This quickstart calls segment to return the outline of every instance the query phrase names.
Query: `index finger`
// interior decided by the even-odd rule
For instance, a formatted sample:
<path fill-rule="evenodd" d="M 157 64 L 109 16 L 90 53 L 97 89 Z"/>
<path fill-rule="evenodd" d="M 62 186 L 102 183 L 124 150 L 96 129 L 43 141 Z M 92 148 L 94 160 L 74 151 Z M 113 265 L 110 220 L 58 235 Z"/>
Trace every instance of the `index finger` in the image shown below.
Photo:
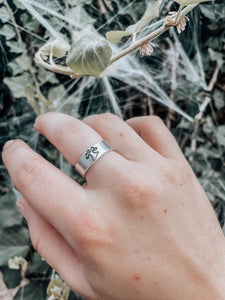
<path fill-rule="evenodd" d="M 34 151 L 26 144 L 18 139 L 5 145 L 3 152 L 3 160 L 12 180 L 19 191 L 43 217 L 57 229 L 65 238 L 69 242 L 73 241 L 73 239 L 70 228 L 71 228 L 71 220 L 75 220 L 76 217 L 80 212 L 85 202 L 86 197 L 86 193 L 83 187 L 78 184 Z M 72 235 L 76 235 L 74 231 Z M 75 229 L 73 225 L 73 231 Z"/>

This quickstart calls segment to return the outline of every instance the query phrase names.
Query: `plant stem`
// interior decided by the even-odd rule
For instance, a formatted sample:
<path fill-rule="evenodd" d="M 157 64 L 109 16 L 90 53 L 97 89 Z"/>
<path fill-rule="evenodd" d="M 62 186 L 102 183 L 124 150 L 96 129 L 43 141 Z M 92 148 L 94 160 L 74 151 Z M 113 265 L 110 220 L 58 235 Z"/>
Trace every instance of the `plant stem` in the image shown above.
<path fill-rule="evenodd" d="M 220 69 L 219 65 L 217 64 L 219 63 L 217 63 L 212 77 L 206 89 L 206 91 L 210 92 L 212 91 L 217 80 Z"/>
<path fill-rule="evenodd" d="M 178 11 L 176 15 L 175 21 L 174 22 L 176 26 L 177 24 L 178 23 L 180 14 L 183 8 L 183 6 L 180 6 Z"/>
<path fill-rule="evenodd" d="M 77 78 L 82 76 L 80 75 L 79 75 L 72 71 L 70 68 L 66 67 L 60 67 L 51 65 L 43 61 L 40 55 L 40 52 L 37 52 L 35 56 L 35 59 L 38 64 L 47 69 L 53 72 L 70 76 L 73 78 Z"/>
<path fill-rule="evenodd" d="M 7 1 L 8 0 L 3 0 L 3 2 L 7 9 L 9 13 L 11 19 L 13 23 L 13 24 L 17 25 L 16 20 L 15 20 L 13 12 Z M 22 40 L 22 39 L 19 29 L 18 30 L 17 26 L 15 26 L 16 34 L 17 32 L 18 41 L 21 42 Z"/>
<path fill-rule="evenodd" d="M 112 57 L 110 64 L 111 62 L 111 64 L 118 60 L 124 56 L 130 53 L 139 48 L 145 43 L 154 39 L 159 36 L 170 28 L 176 25 L 175 21 L 174 23 L 174 24 L 169 25 L 165 25 L 165 23 L 160 27 L 153 32 L 149 34 L 143 38 L 133 43 L 127 48 L 118 54 Z M 174 20 L 177 22 L 194 8 L 197 4 L 193 4 L 195 5 L 189 5 L 183 9 L 180 7 L 176 16 L 176 19 Z"/>
<path fill-rule="evenodd" d="M 111 62 L 112 63 L 113 63 L 121 58 L 126 55 L 141 47 L 142 45 L 148 41 L 152 40 L 166 31 L 171 27 L 173 26 L 167 26 L 163 25 L 157 29 L 153 32 L 141 39 L 133 43 L 127 48 L 118 54 L 112 57 Z"/>

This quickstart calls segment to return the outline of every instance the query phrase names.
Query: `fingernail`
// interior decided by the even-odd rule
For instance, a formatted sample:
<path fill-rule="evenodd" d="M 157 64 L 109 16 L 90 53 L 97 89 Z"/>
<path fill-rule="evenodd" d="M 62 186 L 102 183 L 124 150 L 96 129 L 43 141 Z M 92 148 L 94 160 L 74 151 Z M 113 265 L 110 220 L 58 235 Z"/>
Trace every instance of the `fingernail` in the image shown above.
<path fill-rule="evenodd" d="M 27 218 L 26 213 L 24 205 L 23 198 L 19 198 L 21 199 L 18 199 L 16 203 L 17 207 L 20 212 L 24 217 L 26 220 Z"/>
<path fill-rule="evenodd" d="M 7 149 L 13 142 L 14 144 L 14 140 L 10 140 L 6 142 L 3 148 L 3 151 Z"/>

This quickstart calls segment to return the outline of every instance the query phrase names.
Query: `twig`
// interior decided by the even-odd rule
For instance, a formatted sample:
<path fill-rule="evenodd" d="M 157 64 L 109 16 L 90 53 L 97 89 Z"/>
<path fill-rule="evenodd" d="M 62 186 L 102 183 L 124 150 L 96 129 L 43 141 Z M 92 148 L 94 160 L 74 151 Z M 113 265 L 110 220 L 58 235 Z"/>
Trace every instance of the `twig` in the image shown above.
<path fill-rule="evenodd" d="M 7 1 L 8 0 L 3 0 L 3 2 L 7 9 L 9 13 L 10 17 L 12 21 L 15 26 L 16 34 L 17 32 L 18 41 L 21 42 L 22 40 L 22 38 L 19 30 L 17 26 L 16 26 L 17 24 L 15 19 L 14 16 L 13 12 Z"/>
<path fill-rule="evenodd" d="M 168 30 L 170 28 L 174 26 L 189 12 L 194 8 L 197 4 L 195 5 L 190 5 L 182 9 L 182 6 L 178 11 L 178 13 L 174 16 L 175 20 L 175 22 L 172 17 L 169 17 L 169 21 L 167 23 L 167 17 L 165 20 L 164 24 L 153 32 L 149 34 L 141 39 L 135 42 L 134 42 L 127 48 L 118 54 L 112 57 L 112 58 L 109 65 L 110 65 L 124 56 L 139 48 L 146 43 L 152 40 Z M 41 54 L 41 50 L 39 49 L 40 50 L 36 53 L 35 58 L 36 62 L 45 68 L 56 73 L 67 75 L 71 77 L 72 79 L 82 77 L 82 75 L 77 74 L 68 67 L 66 67 L 54 64 L 52 59 L 53 58 L 49 57 L 50 61 L 50 64 L 44 61 Z M 39 18 L 42 22 L 42 23 L 46 21 L 40 16 Z M 104 5 L 105 4 L 100 0 L 98 2 L 103 4 L 100 5 Z M 65 46 L 68 48 L 69 46 L 64 42 Z M 29 10 L 33 10 L 32 5 Z M 34 16 L 36 12 L 37 11 L 33 11 Z M 110 3 L 108 2 L 104 2 L 108 3 L 107 7 Z M 46 24 L 46 28 L 48 28 L 47 25 L 49 24 Z M 54 36 L 54 31 L 53 34 Z"/>
<path fill-rule="evenodd" d="M 204 101 L 201 105 L 199 111 L 199 112 L 195 117 L 195 122 L 196 120 L 195 127 L 193 134 L 192 133 L 193 138 L 191 142 L 191 147 L 192 153 L 195 153 L 197 148 L 197 141 L 196 137 L 199 127 L 199 122 L 202 118 L 205 110 L 208 105 L 211 101 L 211 98 L 208 96 L 206 96 Z M 212 77 L 206 89 L 205 90 L 209 92 L 211 92 L 212 91 L 217 80 L 220 68 L 218 64 L 219 63 L 217 63 Z M 191 155 L 189 159 L 191 161 L 193 160 L 193 156 Z"/>
<path fill-rule="evenodd" d="M 212 77 L 206 89 L 206 91 L 210 92 L 212 91 L 217 80 L 220 69 L 219 65 L 217 64 L 219 63 L 217 63 Z"/>
<path fill-rule="evenodd" d="M 183 8 L 183 6 L 180 6 L 178 11 L 176 15 L 175 21 L 174 22 L 176 26 L 177 24 L 178 23 L 180 14 Z"/>
<path fill-rule="evenodd" d="M 79 75 L 72 71 L 70 68 L 66 67 L 61 67 L 51 65 L 43 61 L 41 57 L 40 52 L 38 51 L 35 56 L 35 59 L 38 64 L 47 69 L 56 73 L 67 75 L 72 77 L 73 78 L 77 78 L 82 76 L 80 75 Z"/>
<path fill-rule="evenodd" d="M 191 142 L 191 147 L 192 153 L 195 153 L 197 148 L 197 140 L 196 138 L 200 123 L 200 121 L 202 118 L 205 111 L 205 110 L 210 102 L 211 102 L 211 98 L 207 96 L 206 96 L 204 101 L 203 102 L 200 107 L 199 112 L 195 117 L 195 127 L 192 135 L 193 137 L 192 141 Z M 193 162 L 193 156 L 192 154 L 189 158 L 190 163 L 192 160 Z"/>
<path fill-rule="evenodd" d="M 113 7 L 111 3 L 112 2 L 108 0 L 104 0 L 106 6 L 108 7 L 110 11 L 114 11 Z"/>
<path fill-rule="evenodd" d="M 98 4 L 100 9 L 101 14 L 105 14 L 106 12 L 106 8 L 103 2 L 103 0 L 98 0 Z"/>
<path fill-rule="evenodd" d="M 149 115 L 154 115 L 154 108 L 152 103 L 152 99 L 149 97 L 151 96 L 147 96 L 147 100 L 149 109 Z"/>
<path fill-rule="evenodd" d="M 168 37 L 167 40 L 167 41 L 169 45 L 171 53 L 172 53 L 172 59 L 170 59 L 171 65 L 171 86 L 170 97 L 173 102 L 175 102 L 175 98 L 176 82 L 176 77 L 177 61 L 178 60 L 174 59 L 175 54 L 174 47 L 174 46 L 172 42 Z M 169 129 L 171 129 L 171 120 L 174 120 L 174 112 L 170 107 L 168 110 L 168 114 L 166 120 L 166 124 Z"/>
<path fill-rule="evenodd" d="M 178 9 L 178 18 L 176 14 L 176 18 L 173 24 L 168 24 L 166 25 L 165 23 L 160 27 L 153 32 L 149 34 L 141 39 L 133 43 L 127 48 L 118 54 L 112 57 L 111 63 L 113 63 L 121 58 L 126 55 L 141 47 L 141 46 L 147 42 L 152 40 L 159 36 L 165 32 L 169 29 L 177 24 L 177 22 L 193 9 L 196 5 L 190 5 L 180 11 Z M 176 24 L 175 22 L 176 20 Z"/>
<path fill-rule="evenodd" d="M 158 29 L 141 39 L 133 43 L 127 48 L 118 54 L 112 57 L 111 62 L 112 63 L 113 63 L 121 58 L 126 55 L 141 47 L 141 46 L 147 42 L 152 40 L 160 35 L 169 29 L 173 25 L 168 26 L 162 25 L 162 26 L 158 28 Z"/>

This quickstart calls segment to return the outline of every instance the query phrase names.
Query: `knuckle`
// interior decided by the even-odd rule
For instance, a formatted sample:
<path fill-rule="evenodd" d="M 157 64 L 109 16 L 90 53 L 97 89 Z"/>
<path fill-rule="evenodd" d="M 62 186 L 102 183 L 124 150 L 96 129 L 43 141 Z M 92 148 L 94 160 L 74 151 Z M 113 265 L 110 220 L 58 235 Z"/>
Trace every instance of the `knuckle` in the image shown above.
<path fill-rule="evenodd" d="M 177 159 L 179 160 L 173 161 L 175 162 L 171 161 L 163 164 L 165 165 L 161 166 L 161 174 L 163 174 L 164 179 L 174 185 L 178 185 L 182 183 L 183 184 L 188 181 L 193 177 L 193 172 L 191 168 L 186 161 Z"/>
<path fill-rule="evenodd" d="M 168 182 L 173 183 L 171 184 L 175 184 L 177 183 L 179 179 L 177 170 L 173 168 L 169 165 L 166 164 L 166 163 L 162 166 L 161 167 L 161 171 L 160 169 L 163 178 Z"/>
<path fill-rule="evenodd" d="M 39 160 L 36 158 L 34 158 L 23 162 L 17 172 L 18 172 L 16 179 L 15 185 L 21 190 L 26 190 L 33 182 L 37 180 L 38 176 L 39 176 L 40 164 Z"/>
<path fill-rule="evenodd" d="M 113 114 L 111 113 L 104 113 L 99 115 L 96 117 L 96 121 L 99 125 L 100 124 L 103 122 L 111 122 L 115 120 L 116 119 L 118 118 Z"/>
<path fill-rule="evenodd" d="M 72 135 L 73 135 L 80 130 L 80 126 L 74 123 L 74 121 L 68 121 L 63 124 L 60 128 L 59 127 L 57 131 L 56 138 L 57 142 L 61 143 L 62 141 L 66 141 L 64 140 Z"/>
<path fill-rule="evenodd" d="M 185 182 L 191 178 L 192 178 L 194 174 L 193 175 L 193 171 L 190 166 L 187 162 L 188 161 L 186 161 L 182 159 L 182 161 L 179 165 L 178 169 L 178 173 L 180 174 L 181 181 L 182 180 Z"/>
<path fill-rule="evenodd" d="M 76 239 L 81 247 L 86 250 L 90 249 L 90 250 L 99 248 L 103 248 L 107 242 L 108 238 L 106 226 L 102 221 L 98 219 L 93 215 L 85 211 L 86 212 L 82 211 L 79 215 L 76 221 L 75 227 L 75 233 Z"/>
<path fill-rule="evenodd" d="M 110 113 L 104 113 L 100 115 L 99 116 L 99 117 L 103 117 L 102 118 L 107 120 L 110 119 L 110 120 L 116 118 L 117 118 L 114 114 Z"/>
<path fill-rule="evenodd" d="M 137 211 L 144 211 L 150 207 L 152 202 L 155 198 L 155 195 L 151 185 L 149 182 L 146 182 L 146 179 L 142 180 L 143 179 L 142 175 L 140 178 L 134 178 L 128 181 L 123 183 L 123 189 L 125 197 L 127 200 L 129 206 Z M 146 183 L 143 182 L 145 181 Z"/>

